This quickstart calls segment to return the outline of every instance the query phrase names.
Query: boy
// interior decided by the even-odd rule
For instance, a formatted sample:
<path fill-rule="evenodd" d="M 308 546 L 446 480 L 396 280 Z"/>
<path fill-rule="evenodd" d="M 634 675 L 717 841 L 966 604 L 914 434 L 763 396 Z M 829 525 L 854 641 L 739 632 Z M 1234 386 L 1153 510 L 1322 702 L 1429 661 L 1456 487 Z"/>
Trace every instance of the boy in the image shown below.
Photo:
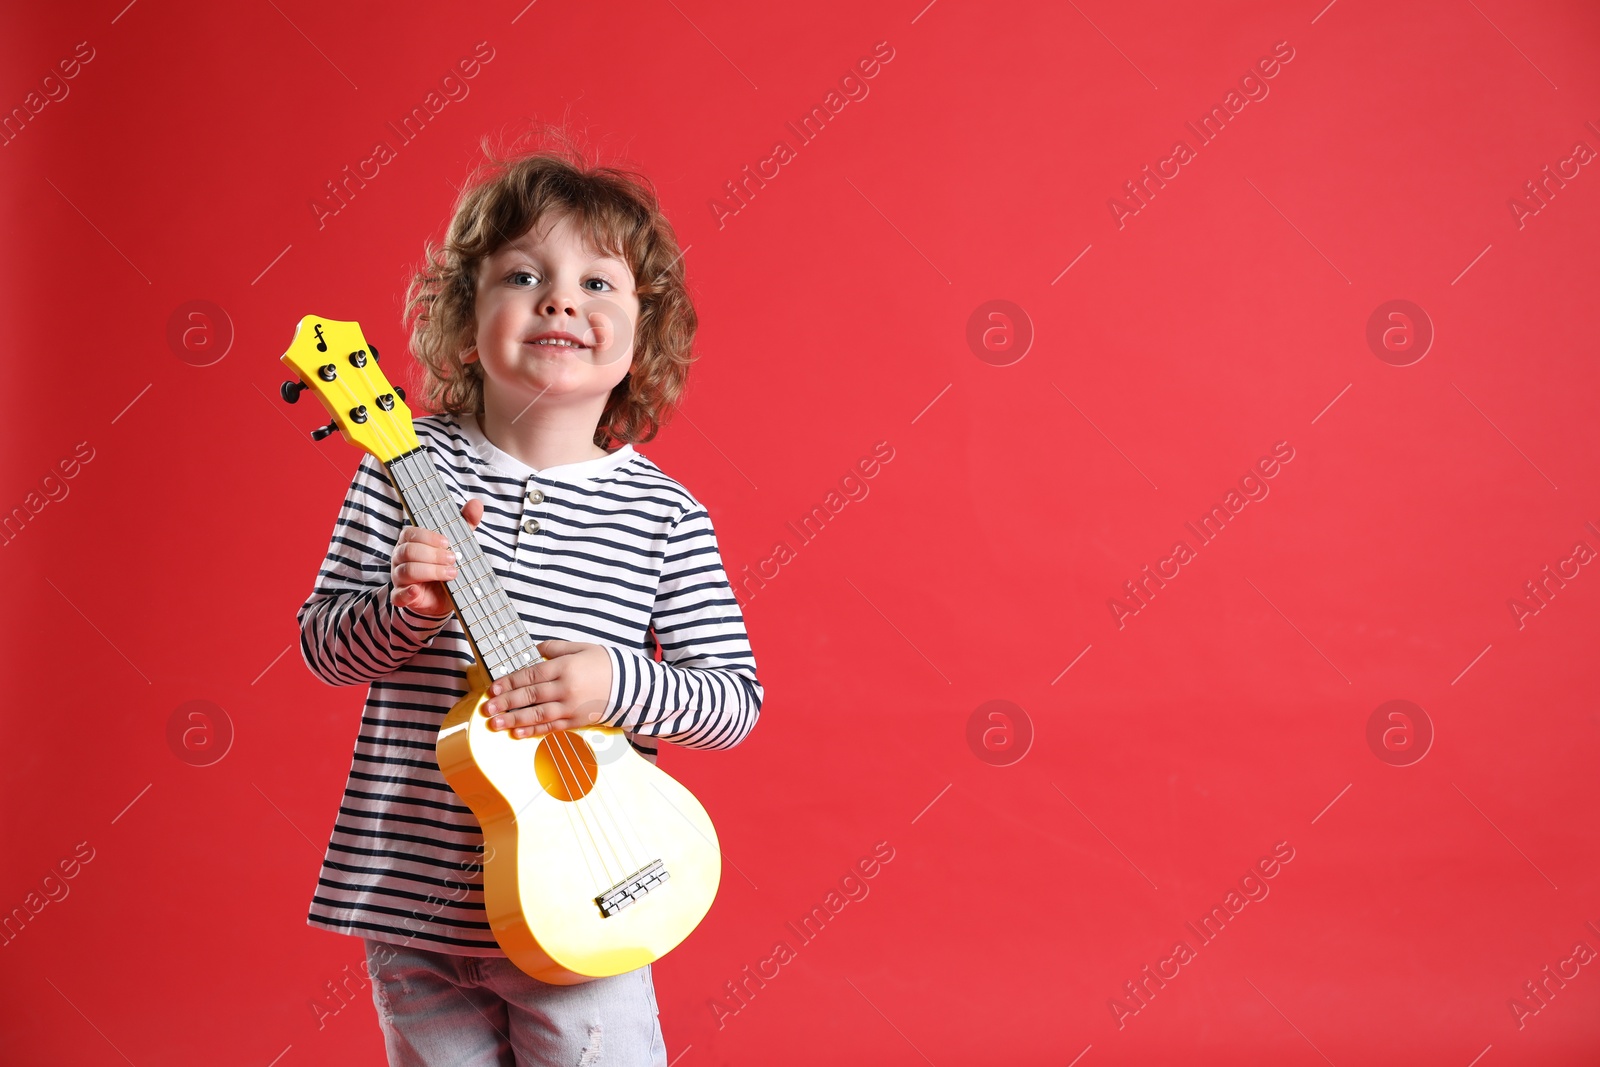
<path fill-rule="evenodd" d="M 412 350 L 424 366 L 423 399 L 437 413 L 414 421 L 458 507 L 546 660 L 494 683 L 490 725 L 525 736 L 599 722 L 617 726 L 652 764 L 661 738 L 694 748 L 728 748 L 744 740 L 757 719 L 764 691 L 707 510 L 632 445 L 652 439 L 682 394 L 698 320 L 687 293 L 676 238 L 646 180 L 609 167 L 589 167 L 569 151 L 496 159 L 459 200 L 443 248 L 431 248 L 408 293 Z M 381 465 L 367 455 L 354 476 L 314 589 L 299 612 L 304 660 L 328 684 L 371 683 L 349 778 L 308 916 L 310 925 L 362 937 L 391 1065 L 667 1064 L 650 967 L 567 987 L 542 983 L 518 970 L 496 944 L 482 905 L 482 830 L 436 766 L 434 746 L 440 720 L 466 690 L 463 672 L 473 657 L 443 583 L 456 575 L 446 538 L 410 526 Z"/>

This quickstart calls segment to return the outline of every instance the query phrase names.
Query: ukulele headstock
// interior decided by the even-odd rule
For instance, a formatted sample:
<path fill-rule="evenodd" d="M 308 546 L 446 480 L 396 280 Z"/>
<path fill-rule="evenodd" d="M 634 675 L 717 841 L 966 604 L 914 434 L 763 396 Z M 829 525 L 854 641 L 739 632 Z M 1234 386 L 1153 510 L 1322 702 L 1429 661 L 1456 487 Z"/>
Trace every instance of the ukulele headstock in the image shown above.
<path fill-rule="evenodd" d="M 386 463 L 420 446 L 403 392 L 389 383 L 379 366 L 377 350 L 367 343 L 358 324 L 308 315 L 299 320 L 292 343 L 280 359 L 298 378 L 283 384 L 282 399 L 294 404 L 302 390 L 312 390 L 333 418 L 331 423 L 312 434 L 318 440 L 336 430 L 349 442 Z"/>

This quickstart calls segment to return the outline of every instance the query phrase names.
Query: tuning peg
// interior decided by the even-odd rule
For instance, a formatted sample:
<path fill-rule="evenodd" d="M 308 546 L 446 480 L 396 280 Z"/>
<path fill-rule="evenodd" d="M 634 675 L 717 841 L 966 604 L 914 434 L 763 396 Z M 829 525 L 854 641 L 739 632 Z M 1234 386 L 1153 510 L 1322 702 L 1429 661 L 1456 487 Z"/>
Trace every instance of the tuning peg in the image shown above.
<path fill-rule="evenodd" d="M 290 380 L 282 383 L 280 387 L 280 395 L 286 403 L 293 404 L 297 402 L 299 395 L 307 386 L 296 380 Z"/>
<path fill-rule="evenodd" d="M 372 354 L 374 361 L 381 361 L 378 349 L 375 345 L 369 344 L 368 349 Z"/>
<path fill-rule="evenodd" d="M 402 387 L 394 386 L 393 389 L 394 393 L 403 401 L 406 399 L 406 395 Z"/>
<path fill-rule="evenodd" d="M 319 427 L 311 432 L 311 436 L 314 441 L 319 441 L 336 432 L 338 428 L 336 421 L 331 421 L 327 425 Z"/>

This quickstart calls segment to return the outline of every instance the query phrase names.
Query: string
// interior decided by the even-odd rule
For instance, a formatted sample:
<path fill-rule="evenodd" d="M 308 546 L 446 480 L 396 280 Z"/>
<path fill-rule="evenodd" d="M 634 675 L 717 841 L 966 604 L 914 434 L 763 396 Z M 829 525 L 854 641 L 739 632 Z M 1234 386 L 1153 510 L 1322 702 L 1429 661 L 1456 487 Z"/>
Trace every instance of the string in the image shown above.
<path fill-rule="evenodd" d="M 640 870 L 645 865 L 643 861 L 649 851 L 644 846 L 638 835 L 637 828 L 632 818 L 619 818 L 608 796 L 601 792 L 598 796 L 597 806 L 603 805 L 611 815 L 613 823 L 624 838 L 631 832 L 634 845 L 638 846 L 638 851 L 631 856 L 630 873 Z M 589 791 L 586 795 L 596 795 L 594 791 L 599 771 L 599 762 L 597 758 L 596 765 L 596 778 L 589 779 L 587 786 Z M 616 743 L 627 744 L 626 738 L 615 738 Z"/>
<path fill-rule="evenodd" d="M 596 789 L 596 785 L 600 771 L 598 758 L 595 768 L 596 777 L 588 779 L 586 796 L 596 796 L 596 807 L 603 807 L 610 817 L 630 856 L 629 873 L 634 873 L 643 868 L 650 854 L 639 837 L 635 820 L 626 814 L 619 816 L 609 795 Z M 583 738 L 573 738 L 573 744 L 588 744 Z M 631 846 L 627 839 L 631 835 L 633 840 Z M 616 742 L 627 744 L 625 739 Z"/>
<path fill-rule="evenodd" d="M 591 794 L 577 795 L 577 776 L 572 769 L 566 749 L 567 739 L 563 737 L 564 731 L 558 731 L 544 735 L 542 741 L 551 748 L 553 762 L 557 762 L 562 783 L 569 799 L 565 802 L 568 806 L 577 808 L 587 827 L 589 817 L 588 806 L 582 802 Z M 601 836 L 610 845 L 620 871 L 619 875 L 612 877 L 608 867 L 606 873 L 609 880 L 605 888 L 615 884 L 628 874 L 627 861 L 620 853 L 615 844 L 606 833 L 598 810 L 595 821 L 601 824 Z M 572 760 L 579 761 L 576 753 L 571 753 Z"/>

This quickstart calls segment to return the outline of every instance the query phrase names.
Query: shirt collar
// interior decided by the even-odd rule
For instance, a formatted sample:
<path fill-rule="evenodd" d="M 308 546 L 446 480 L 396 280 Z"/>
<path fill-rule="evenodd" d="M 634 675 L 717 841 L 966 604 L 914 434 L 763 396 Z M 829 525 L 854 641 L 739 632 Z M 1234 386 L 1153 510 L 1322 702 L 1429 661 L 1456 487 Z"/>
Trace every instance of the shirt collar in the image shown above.
<path fill-rule="evenodd" d="M 454 415 L 456 423 L 476 454 L 493 470 L 521 481 L 533 478 L 566 482 L 579 482 L 591 480 L 617 468 L 637 454 L 629 442 L 603 457 L 552 466 L 538 470 L 498 448 L 483 433 L 477 417 L 470 412 Z"/>

